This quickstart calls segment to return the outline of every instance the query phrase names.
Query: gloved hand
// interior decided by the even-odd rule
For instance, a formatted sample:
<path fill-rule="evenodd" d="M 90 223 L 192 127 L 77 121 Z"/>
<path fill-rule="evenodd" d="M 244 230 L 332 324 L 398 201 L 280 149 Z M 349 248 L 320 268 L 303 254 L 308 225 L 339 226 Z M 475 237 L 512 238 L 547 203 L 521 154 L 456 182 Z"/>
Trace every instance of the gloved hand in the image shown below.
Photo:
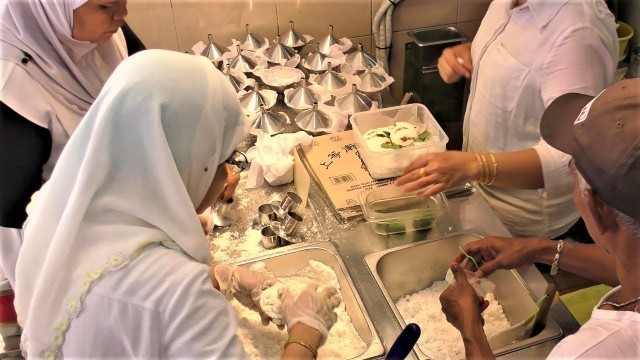
<path fill-rule="evenodd" d="M 322 337 L 322 344 L 326 339 L 328 331 L 337 319 L 337 315 L 333 310 L 342 302 L 335 287 L 328 287 L 319 292 L 317 290 L 318 285 L 312 282 L 303 290 L 297 298 L 289 289 L 283 288 L 280 297 L 282 304 L 282 308 L 283 318 L 289 330 L 297 323 L 302 323 L 318 330 Z"/>
<path fill-rule="evenodd" d="M 263 311 L 260 307 L 259 302 L 262 291 L 275 284 L 275 278 L 267 274 L 254 271 L 246 268 L 233 265 L 221 264 L 214 266 L 214 275 L 219 284 L 220 290 L 230 301 L 233 297 L 244 306 L 255 311 L 260 315 L 263 325 L 267 325 L 270 319 Z"/>

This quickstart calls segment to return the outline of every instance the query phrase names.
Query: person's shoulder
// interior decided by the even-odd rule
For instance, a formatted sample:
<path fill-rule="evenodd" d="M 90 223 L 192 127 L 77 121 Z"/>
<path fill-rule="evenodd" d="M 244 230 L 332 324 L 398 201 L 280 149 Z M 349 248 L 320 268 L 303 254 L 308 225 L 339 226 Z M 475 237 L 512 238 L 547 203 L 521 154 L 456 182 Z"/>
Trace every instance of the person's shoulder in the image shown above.
<path fill-rule="evenodd" d="M 578 332 L 563 339 L 553 350 L 548 359 L 604 358 L 612 357 L 621 358 L 627 358 L 631 355 L 638 355 L 640 344 L 640 338 L 635 341 L 629 341 L 628 332 L 633 333 L 637 333 L 638 324 L 635 325 L 637 329 L 630 329 L 631 323 L 612 319 L 603 320 L 599 319 L 592 319 L 582 326 Z"/>
<path fill-rule="evenodd" d="M 613 14 L 609 11 L 604 2 L 595 1 L 573 0 L 569 0 L 559 7 L 557 12 L 551 21 L 554 24 L 559 28 L 563 28 L 568 29 L 572 27 L 592 27 L 594 26 L 603 27 L 615 26 L 615 20 Z M 571 26 L 566 25 L 571 24 Z"/>
<path fill-rule="evenodd" d="M 182 252 L 159 245 L 156 245 L 144 251 L 129 264 L 120 269 L 108 274 L 96 284 L 94 291 L 99 294 L 116 300 L 134 304 L 162 312 L 170 305 L 171 299 L 180 294 L 189 296 L 185 293 L 196 291 L 200 285 L 210 283 L 208 266 L 197 262 Z"/>

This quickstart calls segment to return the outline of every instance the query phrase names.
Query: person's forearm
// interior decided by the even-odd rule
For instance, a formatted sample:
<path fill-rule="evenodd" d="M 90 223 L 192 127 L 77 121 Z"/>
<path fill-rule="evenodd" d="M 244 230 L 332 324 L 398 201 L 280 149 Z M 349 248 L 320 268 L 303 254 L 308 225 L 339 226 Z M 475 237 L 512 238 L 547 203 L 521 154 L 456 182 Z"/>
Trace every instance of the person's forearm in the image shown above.
<path fill-rule="evenodd" d="M 319 331 L 311 327 L 301 323 L 296 323 L 289 331 L 289 339 L 295 339 L 300 340 L 311 346 L 317 350 L 321 343 L 322 337 Z M 282 359 L 314 359 L 313 353 L 303 345 L 296 343 L 291 343 L 286 345 L 282 354 Z"/>
<path fill-rule="evenodd" d="M 533 149 L 519 151 L 500 153 L 494 153 L 495 159 L 497 163 L 497 175 L 493 185 L 496 185 L 510 188 L 529 189 L 538 189 L 544 187 L 544 181 L 541 163 L 537 152 Z M 487 156 L 485 156 L 488 167 L 493 167 L 493 161 Z"/>
<path fill-rule="evenodd" d="M 469 329 L 462 332 L 462 336 L 465 349 L 465 359 L 493 359 L 495 358 L 489 344 L 481 324 L 478 323 L 471 326 Z"/>
<path fill-rule="evenodd" d="M 601 248 L 594 244 L 583 244 L 565 241 L 562 250 L 560 254 L 559 265 L 561 269 L 604 284 L 615 286 L 619 284 L 615 269 L 615 264 L 613 256 L 607 253 Z M 557 241 L 545 239 L 538 239 L 539 243 L 535 261 L 547 264 L 552 264 L 557 251 Z"/>

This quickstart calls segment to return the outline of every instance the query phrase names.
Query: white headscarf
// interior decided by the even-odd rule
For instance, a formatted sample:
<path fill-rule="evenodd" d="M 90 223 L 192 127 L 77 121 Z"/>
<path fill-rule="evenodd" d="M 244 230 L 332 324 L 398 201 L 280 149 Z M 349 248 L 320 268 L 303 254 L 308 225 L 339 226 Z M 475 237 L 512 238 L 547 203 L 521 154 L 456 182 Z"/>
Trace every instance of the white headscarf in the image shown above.
<path fill-rule="evenodd" d="M 73 10 L 84 4 L 88 0 L 2 0 L 0 4 L 0 100 L 22 116 L 38 125 L 51 130 L 54 142 L 53 157 L 55 161 L 59 152 L 97 96 L 103 85 L 115 68 L 127 55 L 126 44 L 121 29 L 105 42 L 98 45 L 90 42 L 74 40 L 72 36 L 73 20 Z M 25 64 L 21 63 L 27 53 L 32 59 Z"/>
<path fill-rule="evenodd" d="M 124 61 L 109 80 L 64 150 L 47 186 L 36 203 L 25 231 L 25 239 L 18 259 L 15 303 L 23 329 L 23 349 L 31 356 L 61 356 L 58 352 L 69 324 L 80 311 L 82 300 L 90 290 L 93 282 L 133 260 L 146 246 L 159 244 L 180 250 L 202 263 L 210 262 L 210 252 L 195 211 L 208 191 L 218 165 L 224 161 L 247 133 L 249 126 L 242 112 L 236 95 L 228 81 L 203 57 L 161 50 L 142 51 Z"/>

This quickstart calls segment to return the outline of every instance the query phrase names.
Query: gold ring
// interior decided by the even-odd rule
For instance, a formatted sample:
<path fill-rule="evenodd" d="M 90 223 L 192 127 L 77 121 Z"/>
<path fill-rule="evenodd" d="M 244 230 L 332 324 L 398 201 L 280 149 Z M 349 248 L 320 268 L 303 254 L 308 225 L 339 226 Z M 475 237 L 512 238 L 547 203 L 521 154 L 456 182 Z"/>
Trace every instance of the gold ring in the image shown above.
<path fill-rule="evenodd" d="M 420 177 L 424 177 L 426 176 L 426 172 L 424 167 L 422 167 L 419 169 L 419 173 Z"/>

